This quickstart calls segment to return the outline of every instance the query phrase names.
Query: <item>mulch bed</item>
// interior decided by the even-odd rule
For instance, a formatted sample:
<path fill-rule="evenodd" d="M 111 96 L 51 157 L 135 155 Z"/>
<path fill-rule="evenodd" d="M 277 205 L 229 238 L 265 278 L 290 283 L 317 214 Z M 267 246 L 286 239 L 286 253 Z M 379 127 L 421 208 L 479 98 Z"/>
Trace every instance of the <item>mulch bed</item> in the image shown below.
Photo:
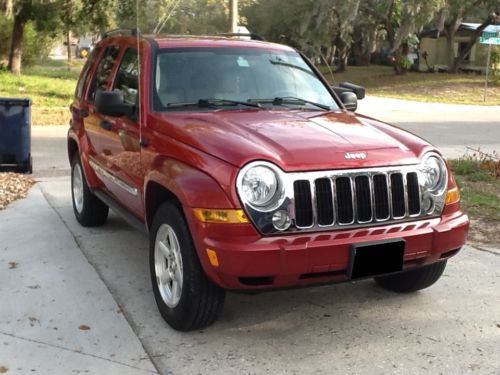
<path fill-rule="evenodd" d="M 4 173 L 0 173 L 0 210 L 6 209 L 7 205 L 18 199 L 25 198 L 29 190 L 35 182 L 32 178 L 25 175 L 15 173 L 8 172 Z"/>

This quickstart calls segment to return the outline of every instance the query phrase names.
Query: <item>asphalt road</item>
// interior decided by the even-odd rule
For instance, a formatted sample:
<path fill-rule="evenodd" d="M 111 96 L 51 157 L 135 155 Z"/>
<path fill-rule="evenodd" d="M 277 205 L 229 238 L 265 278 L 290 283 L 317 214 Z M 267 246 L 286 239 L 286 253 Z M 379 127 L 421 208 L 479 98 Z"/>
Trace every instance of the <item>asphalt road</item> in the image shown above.
<path fill-rule="evenodd" d="M 383 98 L 371 97 L 359 102 L 358 112 L 398 126 L 423 138 L 440 148 L 446 157 L 453 158 L 461 157 L 470 150 L 467 148 L 480 149 L 484 152 L 492 153 L 493 151 L 500 152 L 500 104 L 496 106 L 472 106 L 414 102 Z"/>
<path fill-rule="evenodd" d="M 173 331 L 164 323 L 156 309 L 151 290 L 147 262 L 147 240 L 113 214 L 103 228 L 85 229 L 77 224 L 71 211 L 69 173 L 65 142 L 66 127 L 35 127 L 33 131 L 33 149 L 35 172 L 44 195 L 65 225 L 61 230 L 68 230 L 124 312 L 126 318 L 159 371 L 165 374 L 243 373 L 248 374 L 276 373 L 299 374 L 305 373 L 374 374 L 500 374 L 500 252 L 494 249 L 490 252 L 467 247 L 450 261 L 442 279 L 430 289 L 410 295 L 398 295 L 381 290 L 371 281 L 267 293 L 252 296 L 229 293 L 221 319 L 213 326 L 202 331 L 184 334 Z M 456 157 L 465 153 L 466 146 L 479 147 L 487 151 L 500 150 L 500 107 L 492 108 L 433 105 L 370 98 L 360 104 L 359 112 L 387 121 L 414 132 L 442 148 L 447 156 Z"/>

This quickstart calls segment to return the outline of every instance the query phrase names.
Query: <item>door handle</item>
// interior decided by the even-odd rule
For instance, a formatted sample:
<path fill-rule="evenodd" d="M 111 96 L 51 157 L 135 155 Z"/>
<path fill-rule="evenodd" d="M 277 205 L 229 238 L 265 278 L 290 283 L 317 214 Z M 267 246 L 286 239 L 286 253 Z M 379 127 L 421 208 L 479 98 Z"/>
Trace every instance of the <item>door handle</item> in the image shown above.
<path fill-rule="evenodd" d="M 110 131 L 111 131 L 113 127 L 112 123 L 106 120 L 102 120 L 100 124 L 100 127 L 105 130 Z"/>

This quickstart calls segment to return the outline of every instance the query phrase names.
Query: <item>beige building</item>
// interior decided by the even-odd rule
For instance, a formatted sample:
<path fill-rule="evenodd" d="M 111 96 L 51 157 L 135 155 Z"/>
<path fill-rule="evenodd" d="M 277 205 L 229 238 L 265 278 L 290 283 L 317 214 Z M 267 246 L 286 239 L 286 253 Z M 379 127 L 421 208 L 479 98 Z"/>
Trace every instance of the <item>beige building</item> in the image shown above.
<path fill-rule="evenodd" d="M 421 34 L 421 39 L 419 49 L 420 58 L 418 67 L 419 71 L 427 71 L 428 67 L 432 67 L 436 70 L 446 70 L 448 66 L 448 53 L 446 36 L 441 33 L 438 38 L 438 30 L 432 30 Z M 488 49 L 489 46 L 485 44 L 479 44 L 479 37 L 477 42 L 473 47 L 460 68 L 467 71 L 473 71 L 484 72 L 486 69 Z M 481 24 L 467 23 L 462 23 L 456 35 L 454 46 L 454 53 L 455 57 L 467 46 L 474 31 Z M 487 27 L 485 31 L 492 32 L 500 32 L 500 26 L 491 25 Z M 500 46 L 492 46 L 493 49 L 500 51 Z M 427 65 L 424 58 L 425 52 L 427 56 Z"/>

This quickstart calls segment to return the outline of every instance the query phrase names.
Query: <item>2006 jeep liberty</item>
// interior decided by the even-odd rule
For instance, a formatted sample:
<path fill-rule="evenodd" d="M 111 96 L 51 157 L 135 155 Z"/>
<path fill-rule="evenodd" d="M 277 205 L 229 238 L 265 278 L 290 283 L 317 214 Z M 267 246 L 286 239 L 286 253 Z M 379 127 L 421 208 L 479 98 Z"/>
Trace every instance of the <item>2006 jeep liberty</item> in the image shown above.
<path fill-rule="evenodd" d="M 380 286 L 396 292 L 411 292 L 428 287 L 439 279 L 449 258 L 456 254 L 466 241 L 469 220 L 460 210 L 458 189 L 450 170 L 439 151 L 426 141 L 390 125 L 353 113 L 365 89 L 354 85 L 332 88 L 306 57 L 288 46 L 259 41 L 220 37 L 141 36 L 135 32 L 111 31 L 93 50 L 81 74 L 71 108 L 72 118 L 68 136 L 68 151 L 72 169 L 72 202 L 77 221 L 84 226 L 104 225 L 110 207 L 137 228 L 149 234 L 150 246 L 149 262 L 153 291 L 160 313 L 173 329 L 188 331 L 212 324 L 222 309 L 226 290 L 251 291 L 329 283 L 373 277 Z"/>

